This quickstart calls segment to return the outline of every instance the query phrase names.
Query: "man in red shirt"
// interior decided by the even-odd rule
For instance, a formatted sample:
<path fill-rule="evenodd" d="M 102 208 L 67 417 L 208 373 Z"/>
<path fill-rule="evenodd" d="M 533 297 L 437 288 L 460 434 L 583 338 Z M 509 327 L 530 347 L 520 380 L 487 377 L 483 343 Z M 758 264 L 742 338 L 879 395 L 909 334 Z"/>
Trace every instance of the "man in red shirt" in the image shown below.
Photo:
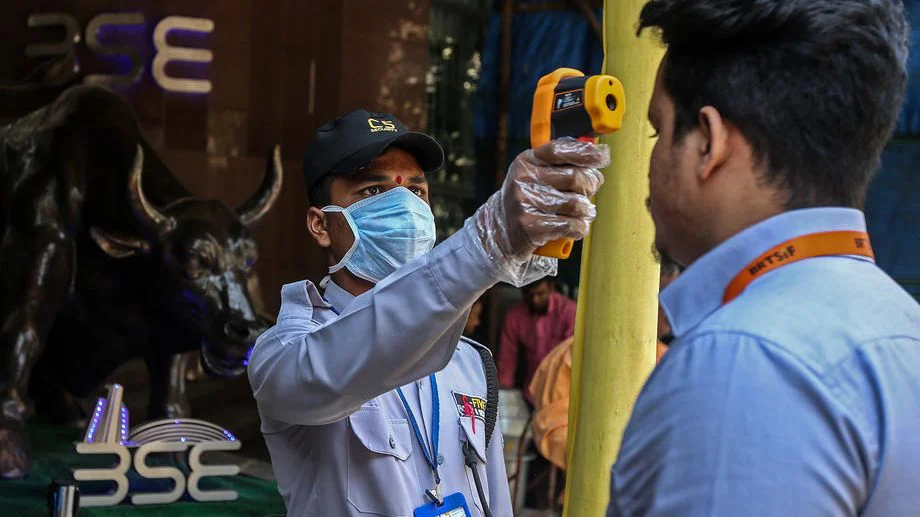
<path fill-rule="evenodd" d="M 525 398 L 532 405 L 530 394 L 525 388 L 530 384 L 533 375 L 539 365 L 549 352 L 566 339 L 573 336 L 576 316 L 576 302 L 556 292 L 551 277 L 546 277 L 522 288 L 523 299 L 509 309 L 505 317 L 498 355 L 498 371 L 499 381 L 502 388 L 521 387 Z M 525 361 L 524 383 L 519 386 L 515 383 L 518 372 L 519 357 L 523 353 Z"/>

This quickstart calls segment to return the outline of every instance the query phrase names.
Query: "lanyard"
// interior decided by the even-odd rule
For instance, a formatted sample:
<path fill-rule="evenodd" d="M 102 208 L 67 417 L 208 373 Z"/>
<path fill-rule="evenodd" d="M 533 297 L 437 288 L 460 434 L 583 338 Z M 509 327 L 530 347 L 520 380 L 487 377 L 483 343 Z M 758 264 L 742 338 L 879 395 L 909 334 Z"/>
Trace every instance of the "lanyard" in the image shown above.
<path fill-rule="evenodd" d="M 433 470 L 436 485 L 440 485 L 440 479 L 438 471 L 439 426 L 439 397 L 436 379 L 434 373 L 429 376 L 432 392 L 432 414 L 433 422 L 432 426 L 431 451 L 427 447 L 419 425 L 411 409 L 401 388 L 396 389 L 408 416 L 410 422 L 425 458 Z"/>
<path fill-rule="evenodd" d="M 875 260 L 867 232 L 857 231 L 831 231 L 804 235 L 787 241 L 772 248 L 747 265 L 729 284 L 723 295 L 723 303 L 728 303 L 741 294 L 751 282 L 763 275 L 780 267 L 805 259 L 822 256 L 847 255 L 863 256 Z"/>
<path fill-rule="evenodd" d="M 440 503 L 439 486 L 441 481 L 438 469 L 438 461 L 440 418 L 440 411 L 439 396 L 435 374 L 429 376 L 432 392 L 432 416 L 433 420 L 431 441 L 432 449 L 430 452 L 422 435 L 420 427 L 409 405 L 401 387 L 397 388 L 397 392 L 406 411 L 409 420 L 426 460 L 431 467 L 434 474 L 436 488 L 430 495 L 435 501 Z M 337 315 L 339 314 L 333 305 L 324 298 L 325 301 L 330 305 L 330 309 Z"/>
<path fill-rule="evenodd" d="M 433 420 L 432 431 L 432 451 L 429 452 L 421 432 L 420 427 L 406 399 L 403 391 L 401 387 L 396 389 L 405 409 L 414 432 L 426 459 L 434 473 L 436 486 L 440 484 L 440 478 L 438 469 L 439 430 L 440 424 L 439 401 L 439 397 L 436 379 L 434 373 L 429 376 L 432 392 L 432 416 Z M 329 307 L 336 315 L 340 315 L 333 305 L 324 298 L 324 300 L 331 306 Z"/>
<path fill-rule="evenodd" d="M 330 306 L 328 308 L 337 316 L 341 315 L 339 313 L 333 305 L 324 297 L 323 296 L 323 300 Z"/>

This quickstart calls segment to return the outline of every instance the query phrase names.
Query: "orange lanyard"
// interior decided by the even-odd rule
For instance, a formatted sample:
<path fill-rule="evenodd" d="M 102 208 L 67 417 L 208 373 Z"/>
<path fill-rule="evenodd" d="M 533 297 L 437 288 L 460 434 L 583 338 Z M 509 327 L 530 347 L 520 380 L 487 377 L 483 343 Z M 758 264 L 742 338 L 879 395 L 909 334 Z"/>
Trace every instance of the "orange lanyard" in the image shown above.
<path fill-rule="evenodd" d="M 782 266 L 813 257 L 840 255 L 854 255 L 867 257 L 875 259 L 867 233 L 858 231 L 831 231 L 804 235 L 780 244 L 769 250 L 750 263 L 730 282 L 723 295 L 723 303 L 728 303 L 741 294 L 749 284 L 759 277 Z"/>

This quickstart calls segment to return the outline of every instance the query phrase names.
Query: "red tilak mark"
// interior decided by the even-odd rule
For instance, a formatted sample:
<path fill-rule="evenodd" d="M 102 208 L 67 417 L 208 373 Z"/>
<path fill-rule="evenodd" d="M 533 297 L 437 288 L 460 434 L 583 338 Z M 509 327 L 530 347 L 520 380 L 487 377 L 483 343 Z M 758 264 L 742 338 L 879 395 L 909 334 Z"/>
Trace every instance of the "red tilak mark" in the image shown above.
<path fill-rule="evenodd" d="M 398 184 L 402 184 L 402 178 L 401 176 L 397 176 L 396 179 L 396 183 Z"/>
<path fill-rule="evenodd" d="M 476 420 L 474 412 L 472 406 L 469 401 L 464 400 L 464 411 L 467 417 L 471 417 L 472 423 L 472 431 L 475 435 L 476 431 Z"/>

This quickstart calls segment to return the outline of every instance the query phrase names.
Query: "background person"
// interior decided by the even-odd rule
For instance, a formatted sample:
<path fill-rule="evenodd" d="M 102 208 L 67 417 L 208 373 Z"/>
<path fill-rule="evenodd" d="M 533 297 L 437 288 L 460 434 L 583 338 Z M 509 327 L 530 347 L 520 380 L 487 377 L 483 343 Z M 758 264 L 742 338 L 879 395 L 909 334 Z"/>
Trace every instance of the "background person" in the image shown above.
<path fill-rule="evenodd" d="M 527 389 L 535 371 L 547 354 L 560 343 L 574 334 L 576 303 L 572 300 L 556 291 L 552 278 L 546 277 L 522 287 L 522 300 L 511 307 L 505 315 L 498 353 L 498 368 L 499 382 L 502 388 L 521 388 L 526 400 L 532 405 L 533 401 Z M 523 384 L 518 384 L 518 366 L 522 361 L 524 365 Z"/>
<path fill-rule="evenodd" d="M 540 454 L 558 468 L 566 470 L 568 417 L 571 382 L 571 364 L 574 339 L 569 337 L 547 355 L 538 367 L 528 388 L 529 393 L 534 403 L 534 415 L 532 423 L 533 440 Z M 671 329 L 663 310 L 659 307 L 656 352 L 656 362 L 661 360 L 667 349 Z M 660 265 L 660 290 L 664 289 L 679 276 L 680 270 L 676 263 L 665 257 L 659 257 Z"/>

